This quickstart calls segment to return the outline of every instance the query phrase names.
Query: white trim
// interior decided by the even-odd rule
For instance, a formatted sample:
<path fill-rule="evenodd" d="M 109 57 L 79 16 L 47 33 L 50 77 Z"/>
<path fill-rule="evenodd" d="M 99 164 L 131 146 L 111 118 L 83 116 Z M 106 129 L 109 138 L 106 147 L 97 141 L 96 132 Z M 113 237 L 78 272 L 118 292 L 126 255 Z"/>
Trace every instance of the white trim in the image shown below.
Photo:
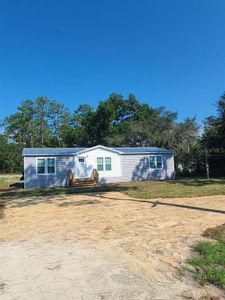
<path fill-rule="evenodd" d="M 149 169 L 154 170 L 162 170 L 164 168 L 163 159 L 163 155 L 151 154 L 153 155 L 149 155 Z M 155 157 L 155 166 L 156 166 L 155 168 L 151 168 L 150 163 L 150 157 L 153 157 L 151 156 Z M 161 157 L 162 167 L 161 168 L 157 168 L 157 159 L 156 157 L 159 156 Z"/>
<path fill-rule="evenodd" d="M 104 157 L 103 156 L 99 157 L 101 156 L 97 157 L 96 156 L 96 161 L 97 171 L 99 172 L 103 172 L 104 170 Z M 98 164 L 98 159 L 102 159 L 102 164 Z M 102 165 L 102 170 L 98 170 L 98 166 L 101 165 Z"/>
<path fill-rule="evenodd" d="M 86 152 L 93 151 L 91 150 L 100 149 L 98 148 L 108 151 L 113 152 L 118 154 L 122 154 L 123 153 L 117 150 L 112 149 L 101 145 L 98 145 L 90 148 L 87 148 L 83 150 L 76 153 L 77 156 Z"/>
<path fill-rule="evenodd" d="M 39 157 L 40 156 L 36 157 L 36 175 L 41 176 L 45 176 L 56 175 L 56 157 L 49 156 Z M 45 161 L 45 173 L 38 173 L 38 168 L 37 163 L 38 159 L 44 159 Z M 53 173 L 48 173 L 47 170 L 48 167 L 46 161 L 49 159 L 54 159 L 54 166 L 55 172 Z"/>
<path fill-rule="evenodd" d="M 88 169 L 87 162 L 87 157 L 85 156 L 77 156 L 77 158 L 75 162 L 75 174 L 77 174 L 76 176 L 79 178 L 87 178 Z M 80 172 L 81 168 L 80 170 L 80 164 L 83 164 L 85 169 L 84 172 L 85 172 L 85 176 L 79 176 L 81 175 Z M 79 162 L 79 159 L 83 159 L 84 160 L 83 162 Z"/>
<path fill-rule="evenodd" d="M 147 152 L 130 152 L 126 153 L 124 152 L 120 152 L 121 155 L 160 155 L 169 154 L 173 154 L 174 156 L 174 152 L 170 151 L 172 152 L 158 152 L 151 151 Z"/>
<path fill-rule="evenodd" d="M 106 156 L 108 157 L 104 157 L 104 162 L 105 170 L 106 172 L 111 171 L 112 171 L 112 157 Z M 110 160 L 110 164 L 106 164 L 106 158 L 109 158 Z M 109 170 L 106 169 L 106 165 L 110 165 L 111 167 L 111 169 Z"/>
<path fill-rule="evenodd" d="M 108 156 L 100 156 L 102 157 L 98 156 L 100 157 L 96 157 L 96 164 L 98 172 L 110 172 L 114 169 L 112 169 L 112 157 Z M 102 162 L 103 170 L 98 170 L 98 164 L 99 166 L 98 162 L 98 158 L 102 158 L 103 164 Z M 107 164 L 108 165 L 110 165 L 111 167 L 111 169 L 109 170 L 106 169 L 106 164 L 106 158 L 110 158 L 110 164 Z"/>

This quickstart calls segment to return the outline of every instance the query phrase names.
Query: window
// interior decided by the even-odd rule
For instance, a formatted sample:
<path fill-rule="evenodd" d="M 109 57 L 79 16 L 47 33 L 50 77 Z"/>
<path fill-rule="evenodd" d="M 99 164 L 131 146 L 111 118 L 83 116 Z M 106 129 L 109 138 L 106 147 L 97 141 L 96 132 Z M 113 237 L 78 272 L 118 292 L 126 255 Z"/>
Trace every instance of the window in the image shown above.
<path fill-rule="evenodd" d="M 156 168 L 155 161 L 155 156 L 150 156 L 150 167 L 151 169 L 155 169 Z"/>
<path fill-rule="evenodd" d="M 162 157 L 163 156 L 159 155 L 157 156 L 156 157 L 156 163 L 157 169 L 162 169 Z"/>
<path fill-rule="evenodd" d="M 163 168 L 163 164 L 162 155 L 151 155 L 149 159 L 150 170 L 151 169 L 161 169 Z"/>
<path fill-rule="evenodd" d="M 37 174 L 55 174 L 56 170 L 55 169 L 55 158 L 37 158 Z"/>
<path fill-rule="evenodd" d="M 97 170 L 99 171 L 103 171 L 103 158 L 102 157 L 98 157 L 97 160 Z"/>
<path fill-rule="evenodd" d="M 99 171 L 103 171 L 103 170 L 107 171 L 111 171 L 112 169 L 111 157 L 107 157 L 103 158 L 104 157 L 98 157 L 97 160 L 97 170 Z"/>
<path fill-rule="evenodd" d="M 48 158 L 47 161 L 48 173 L 51 174 L 55 173 L 55 159 L 53 158 Z"/>
<path fill-rule="evenodd" d="M 45 172 L 45 159 L 37 159 L 37 173 L 40 174 L 44 174 Z"/>
<path fill-rule="evenodd" d="M 111 169 L 111 157 L 106 157 L 105 160 L 105 170 L 110 171 Z"/>

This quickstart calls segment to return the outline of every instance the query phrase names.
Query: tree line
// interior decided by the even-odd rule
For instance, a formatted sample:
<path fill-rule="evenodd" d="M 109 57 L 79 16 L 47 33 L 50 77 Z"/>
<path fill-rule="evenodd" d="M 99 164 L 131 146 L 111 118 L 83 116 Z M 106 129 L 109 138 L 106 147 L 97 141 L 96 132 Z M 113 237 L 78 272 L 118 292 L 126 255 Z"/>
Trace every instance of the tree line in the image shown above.
<path fill-rule="evenodd" d="M 152 108 L 149 104 L 141 103 L 132 93 L 126 98 L 121 95 L 113 93 L 105 100 L 100 102 L 95 109 L 88 104 L 82 104 L 73 112 L 59 102 L 45 97 L 39 97 L 33 100 L 27 98 L 17 107 L 17 111 L 4 119 L 1 123 L 4 132 L 0 134 L 0 173 L 11 173 L 20 172 L 23 167 L 21 153 L 23 147 L 89 147 L 100 144 L 105 146 L 132 147 L 146 147 L 151 146 L 168 148 L 175 151 L 176 171 L 182 175 L 205 175 L 206 169 L 205 159 L 208 158 L 211 176 L 225 176 L 225 169 L 220 162 L 225 162 L 225 92 L 216 103 L 217 107 L 217 115 L 208 117 L 205 121 L 203 135 L 199 134 L 199 126 L 194 118 L 187 118 L 179 123 L 177 112 L 168 111 L 165 107 Z"/>

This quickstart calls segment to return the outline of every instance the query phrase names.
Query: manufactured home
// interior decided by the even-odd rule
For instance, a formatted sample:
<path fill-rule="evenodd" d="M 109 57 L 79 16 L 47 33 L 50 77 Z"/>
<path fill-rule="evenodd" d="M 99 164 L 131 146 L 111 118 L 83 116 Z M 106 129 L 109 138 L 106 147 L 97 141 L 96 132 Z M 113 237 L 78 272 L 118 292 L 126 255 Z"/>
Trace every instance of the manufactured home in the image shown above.
<path fill-rule="evenodd" d="M 148 147 L 129 147 L 125 148 L 98 146 L 88 148 L 23 148 L 24 166 L 24 187 L 29 188 L 59 186 L 64 186 L 68 185 L 68 177 L 71 172 L 78 178 L 83 179 L 91 176 L 93 169 L 98 170 L 99 180 L 99 184 L 131 181 L 152 180 L 157 180 L 174 179 L 175 175 L 174 166 L 174 156 L 173 151 L 164 148 Z"/>

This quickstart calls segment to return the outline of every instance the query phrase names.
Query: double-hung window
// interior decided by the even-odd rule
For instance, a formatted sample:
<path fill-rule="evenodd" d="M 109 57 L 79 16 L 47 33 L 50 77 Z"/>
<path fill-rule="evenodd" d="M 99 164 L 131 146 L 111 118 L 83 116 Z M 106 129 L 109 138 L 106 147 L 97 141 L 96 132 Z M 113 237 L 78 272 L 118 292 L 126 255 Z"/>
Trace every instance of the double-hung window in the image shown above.
<path fill-rule="evenodd" d="M 104 168 L 103 161 L 103 157 L 98 157 L 97 160 L 97 170 L 99 171 L 103 171 L 103 166 Z"/>
<path fill-rule="evenodd" d="M 151 155 L 149 158 L 149 163 L 150 169 L 162 169 L 163 167 L 163 162 L 162 155 Z"/>
<path fill-rule="evenodd" d="M 47 170 L 48 174 L 54 174 L 55 172 L 55 158 L 48 158 L 47 161 L 47 167 L 48 169 Z"/>
<path fill-rule="evenodd" d="M 40 174 L 45 174 L 45 159 L 39 158 L 37 160 L 37 173 Z"/>
<path fill-rule="evenodd" d="M 104 157 L 98 157 L 97 160 L 97 170 L 100 171 L 111 171 L 112 169 L 112 162 L 111 157 L 107 157 L 103 158 Z"/>
<path fill-rule="evenodd" d="M 43 175 L 50 174 L 55 174 L 56 172 L 56 158 L 37 158 L 37 174 Z"/>
<path fill-rule="evenodd" d="M 107 171 L 111 171 L 112 168 L 111 163 L 111 157 L 106 157 L 105 160 L 105 170 Z"/>

